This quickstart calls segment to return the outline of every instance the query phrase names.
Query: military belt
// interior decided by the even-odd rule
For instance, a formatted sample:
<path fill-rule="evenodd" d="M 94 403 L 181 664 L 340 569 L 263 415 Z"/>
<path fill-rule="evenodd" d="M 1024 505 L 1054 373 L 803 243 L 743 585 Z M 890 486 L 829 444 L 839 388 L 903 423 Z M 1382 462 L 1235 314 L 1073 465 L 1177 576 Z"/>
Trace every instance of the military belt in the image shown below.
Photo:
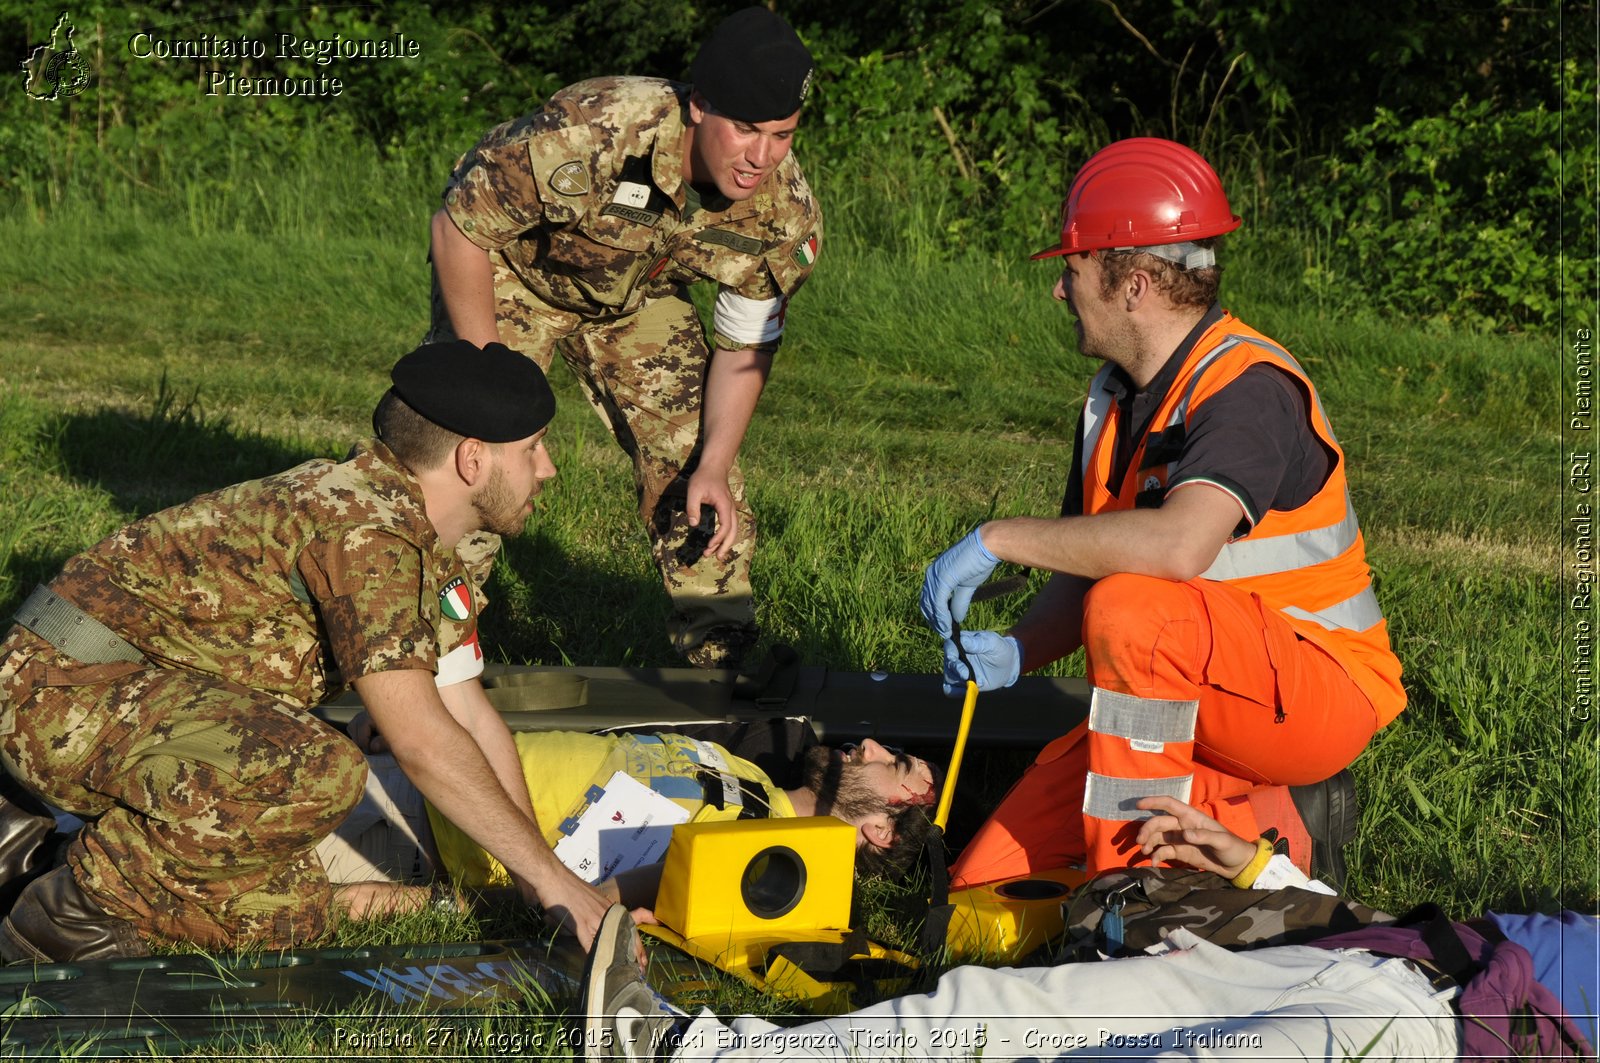
<path fill-rule="evenodd" d="M 44 585 L 39 585 L 22 604 L 13 619 L 60 652 L 84 664 L 100 664 L 120 662 L 143 662 L 145 658 L 141 652 L 113 631 L 68 600 L 56 594 Z"/>

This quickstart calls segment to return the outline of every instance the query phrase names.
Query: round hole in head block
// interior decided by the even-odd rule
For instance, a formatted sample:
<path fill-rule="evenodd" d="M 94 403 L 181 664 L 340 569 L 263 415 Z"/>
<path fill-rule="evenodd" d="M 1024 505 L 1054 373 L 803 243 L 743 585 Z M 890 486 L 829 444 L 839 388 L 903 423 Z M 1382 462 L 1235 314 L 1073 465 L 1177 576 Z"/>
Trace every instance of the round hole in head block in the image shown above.
<path fill-rule="evenodd" d="M 996 893 L 1005 899 L 1024 901 L 1043 900 L 1064 896 L 1069 892 L 1068 886 L 1055 881 L 1044 879 L 1021 879 L 1002 884 L 996 888 Z"/>
<path fill-rule="evenodd" d="M 804 895 L 807 877 L 805 864 L 797 852 L 788 846 L 776 845 L 759 850 L 746 864 L 740 882 L 741 897 L 748 910 L 758 918 L 777 919 L 791 912 L 800 902 Z"/>

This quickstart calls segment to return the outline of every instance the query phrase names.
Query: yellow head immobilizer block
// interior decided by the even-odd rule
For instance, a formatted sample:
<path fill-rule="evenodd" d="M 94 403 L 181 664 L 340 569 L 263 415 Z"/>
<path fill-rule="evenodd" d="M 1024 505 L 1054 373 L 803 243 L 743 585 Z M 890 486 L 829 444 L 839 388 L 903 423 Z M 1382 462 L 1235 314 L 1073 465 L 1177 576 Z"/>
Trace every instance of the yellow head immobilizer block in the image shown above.
<path fill-rule="evenodd" d="M 667 854 L 655 908 L 656 918 L 686 938 L 735 937 L 821 929 L 848 930 L 857 828 L 830 816 L 785 819 L 711 822 L 676 826 Z"/>

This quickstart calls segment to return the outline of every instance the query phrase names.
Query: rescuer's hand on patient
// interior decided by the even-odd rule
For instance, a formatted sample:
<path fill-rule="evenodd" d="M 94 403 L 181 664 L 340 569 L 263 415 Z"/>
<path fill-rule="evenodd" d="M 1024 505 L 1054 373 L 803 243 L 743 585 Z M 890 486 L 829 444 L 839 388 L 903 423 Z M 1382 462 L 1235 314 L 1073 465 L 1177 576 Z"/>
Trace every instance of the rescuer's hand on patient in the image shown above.
<path fill-rule="evenodd" d="M 970 677 L 958 654 L 955 642 L 949 638 L 944 641 L 944 690 L 947 695 L 958 696 L 964 692 L 968 678 L 972 678 L 983 692 L 1012 686 L 1020 675 L 1022 652 L 1018 639 L 992 631 L 961 631 L 961 643 L 974 674 Z"/>
<path fill-rule="evenodd" d="M 624 878 L 630 872 L 624 872 L 596 885 L 596 889 L 613 904 L 620 904 L 629 909 L 630 916 L 636 925 L 661 925 L 655 916 L 652 908 L 654 892 L 650 892 L 651 900 L 648 904 L 634 903 L 638 899 L 633 892 L 625 888 Z"/>
<path fill-rule="evenodd" d="M 952 633 L 952 622 L 958 623 L 965 619 L 974 591 L 982 585 L 1000 562 L 984 545 L 980 526 L 934 560 L 927 568 L 920 601 L 921 612 L 930 625 L 942 638 L 949 639 Z"/>
<path fill-rule="evenodd" d="M 1159 813 L 1142 823 L 1136 837 L 1141 850 L 1154 864 L 1175 862 L 1214 872 L 1230 879 L 1235 878 L 1256 856 L 1257 844 L 1234 835 L 1216 821 L 1192 806 L 1171 797 L 1145 797 L 1137 802 L 1137 808 Z"/>
<path fill-rule="evenodd" d="M 562 931 L 574 935 L 586 951 L 591 950 L 602 919 L 613 902 L 601 889 L 585 882 L 566 869 L 562 868 L 536 887 L 519 882 L 519 888 L 525 901 L 542 906 L 545 920 Z M 637 957 L 642 969 L 645 958 L 641 945 Z"/>

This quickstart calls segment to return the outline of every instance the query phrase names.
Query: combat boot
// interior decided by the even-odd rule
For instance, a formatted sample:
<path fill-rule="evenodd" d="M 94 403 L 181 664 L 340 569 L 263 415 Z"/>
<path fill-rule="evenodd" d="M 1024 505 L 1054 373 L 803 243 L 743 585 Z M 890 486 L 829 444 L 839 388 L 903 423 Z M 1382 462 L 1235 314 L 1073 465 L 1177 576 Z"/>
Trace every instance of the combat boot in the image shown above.
<path fill-rule="evenodd" d="M 1290 797 L 1311 839 L 1310 874 L 1342 894 L 1345 889 L 1346 867 L 1343 848 L 1354 840 L 1359 823 L 1359 804 L 1351 771 L 1345 769 L 1330 778 L 1315 784 L 1289 787 Z"/>
<path fill-rule="evenodd" d="M 41 802 L 0 769 L 0 913 L 7 911 L 23 889 L 48 867 L 53 847 L 45 844 L 55 830 L 55 821 Z"/>
<path fill-rule="evenodd" d="M 0 926 L 0 958 L 7 962 L 62 962 L 148 955 L 149 951 L 131 923 L 108 915 L 82 891 L 69 865 L 62 865 L 39 877 L 26 887 Z"/>
<path fill-rule="evenodd" d="M 753 625 L 719 625 L 709 629 L 698 644 L 684 652 L 684 656 L 693 667 L 700 669 L 722 669 L 737 671 L 743 666 L 746 657 L 759 641 L 759 632 Z"/>

